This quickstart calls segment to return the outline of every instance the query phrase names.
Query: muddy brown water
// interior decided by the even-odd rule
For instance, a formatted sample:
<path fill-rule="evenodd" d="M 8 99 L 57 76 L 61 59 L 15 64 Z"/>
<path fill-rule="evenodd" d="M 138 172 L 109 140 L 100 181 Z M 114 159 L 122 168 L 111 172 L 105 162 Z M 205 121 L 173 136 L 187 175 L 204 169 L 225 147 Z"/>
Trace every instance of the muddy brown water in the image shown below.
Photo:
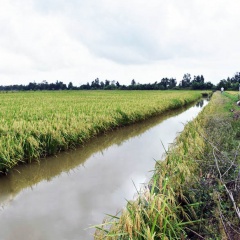
<path fill-rule="evenodd" d="M 115 130 L 92 140 L 79 149 L 63 153 L 56 157 L 50 157 L 34 163 L 17 167 L 6 176 L 0 177 L 0 240 L 84 240 L 93 239 L 94 229 L 89 227 L 101 223 L 106 214 L 115 214 L 126 205 L 126 199 L 133 199 L 136 190 L 134 184 L 138 188 L 150 178 L 156 161 L 163 158 L 164 149 L 162 145 L 166 148 L 173 142 L 178 133 L 182 131 L 186 122 L 192 120 L 202 109 L 207 103 L 206 99 L 201 102 L 184 109 L 166 113 L 161 117 L 156 117 L 143 122 Z"/>

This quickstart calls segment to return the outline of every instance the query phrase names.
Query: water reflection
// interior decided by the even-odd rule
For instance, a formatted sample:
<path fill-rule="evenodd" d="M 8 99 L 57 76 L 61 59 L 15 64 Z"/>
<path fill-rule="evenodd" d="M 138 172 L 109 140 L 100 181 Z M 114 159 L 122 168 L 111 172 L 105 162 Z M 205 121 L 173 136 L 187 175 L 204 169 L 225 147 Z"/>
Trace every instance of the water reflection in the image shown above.
<path fill-rule="evenodd" d="M 203 107 L 204 102 L 205 101 L 201 100 L 197 102 L 196 106 L 201 108 L 202 107 Z"/>
<path fill-rule="evenodd" d="M 78 150 L 64 153 L 56 157 L 49 158 L 33 164 L 20 166 L 12 171 L 8 176 L 0 178 L 0 203 L 3 208 L 0 212 L 0 231 L 3 240 L 17 239 L 21 240 L 40 239 L 48 240 L 53 239 L 91 239 L 92 230 L 84 230 L 90 225 L 101 223 L 105 213 L 114 214 L 126 204 L 125 199 L 131 199 L 136 191 L 133 185 L 132 180 L 138 186 L 151 176 L 150 170 L 154 169 L 155 159 L 160 159 L 164 151 L 161 142 L 166 146 L 173 141 L 177 133 L 183 129 L 183 123 L 192 119 L 201 110 L 199 104 L 190 108 L 167 113 L 161 118 L 157 117 L 150 120 L 120 129 L 94 139 Z M 207 103 L 203 101 L 203 106 Z"/>

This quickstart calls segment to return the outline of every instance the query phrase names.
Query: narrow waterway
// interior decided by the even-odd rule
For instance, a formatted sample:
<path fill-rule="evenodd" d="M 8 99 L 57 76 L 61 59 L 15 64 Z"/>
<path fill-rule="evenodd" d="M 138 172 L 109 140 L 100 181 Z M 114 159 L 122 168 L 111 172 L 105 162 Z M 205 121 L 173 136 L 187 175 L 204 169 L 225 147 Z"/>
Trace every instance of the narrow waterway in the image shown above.
<path fill-rule="evenodd" d="M 48 158 L 37 163 L 19 166 L 5 176 L 0 177 L 0 240 L 84 240 L 93 239 L 92 235 L 94 230 L 88 227 L 101 223 L 106 214 L 114 214 L 126 205 L 126 199 L 132 199 L 136 191 L 133 182 L 139 187 L 150 178 L 156 160 L 162 159 L 164 151 L 162 144 L 166 147 L 173 142 L 178 133 L 182 131 L 186 122 L 192 120 L 207 103 L 206 99 L 200 102 L 188 108 L 166 113 L 163 117 L 158 117 L 130 126 L 122 128 L 98 137 L 76 150 L 63 153 L 56 157 Z"/>

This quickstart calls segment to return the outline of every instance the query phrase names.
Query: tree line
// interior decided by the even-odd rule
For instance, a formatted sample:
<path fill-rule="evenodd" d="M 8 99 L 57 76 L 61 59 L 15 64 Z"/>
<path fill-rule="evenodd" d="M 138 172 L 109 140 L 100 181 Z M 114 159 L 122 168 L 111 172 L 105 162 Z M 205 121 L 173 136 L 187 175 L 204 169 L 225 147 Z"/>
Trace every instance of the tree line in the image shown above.
<path fill-rule="evenodd" d="M 117 81 L 113 80 L 109 80 L 101 81 L 97 78 L 90 83 L 83 84 L 79 86 L 74 86 L 72 82 L 66 84 L 58 80 L 54 83 L 48 83 L 45 79 L 41 83 L 31 82 L 27 85 L 16 85 L 0 86 L 0 91 L 27 91 L 34 90 L 32 91 L 41 90 L 118 90 L 116 89 L 123 90 L 166 90 L 173 89 L 178 90 L 182 89 L 205 90 L 214 90 L 219 89 L 223 86 L 225 90 L 238 90 L 240 82 L 240 72 L 238 72 L 231 78 L 223 79 L 219 81 L 217 85 L 212 84 L 210 81 L 206 82 L 203 75 L 197 75 L 192 78 L 189 73 L 184 74 L 183 79 L 177 84 L 176 78 L 163 78 L 158 82 L 143 84 L 138 83 L 133 79 L 129 85 L 122 85 Z"/>
<path fill-rule="evenodd" d="M 219 90 L 222 87 L 224 87 L 224 89 L 235 90 L 239 90 L 240 86 L 240 72 L 237 72 L 232 78 L 228 77 L 229 78 L 225 79 L 220 80 L 220 81 L 217 86 Z"/>

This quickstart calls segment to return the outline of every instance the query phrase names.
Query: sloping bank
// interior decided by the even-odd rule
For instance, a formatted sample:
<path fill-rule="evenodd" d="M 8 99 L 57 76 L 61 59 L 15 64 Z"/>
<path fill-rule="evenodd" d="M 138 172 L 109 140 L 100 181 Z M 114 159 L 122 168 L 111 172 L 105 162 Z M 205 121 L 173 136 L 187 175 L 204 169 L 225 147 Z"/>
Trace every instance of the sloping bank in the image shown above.
<path fill-rule="evenodd" d="M 240 215 L 239 211 L 240 197 L 239 149 L 240 123 L 237 119 L 239 108 L 235 103 L 237 100 L 237 95 L 215 93 L 207 107 L 203 110 L 195 120 L 187 124 L 184 130 L 176 140 L 175 145 L 167 152 L 165 161 L 156 163 L 155 171 L 151 180 L 138 195 L 136 200 L 128 202 L 126 207 L 119 216 L 106 219 L 103 225 L 97 227 L 95 235 L 95 239 L 148 239 L 240 239 L 240 223 L 239 219 Z"/>

